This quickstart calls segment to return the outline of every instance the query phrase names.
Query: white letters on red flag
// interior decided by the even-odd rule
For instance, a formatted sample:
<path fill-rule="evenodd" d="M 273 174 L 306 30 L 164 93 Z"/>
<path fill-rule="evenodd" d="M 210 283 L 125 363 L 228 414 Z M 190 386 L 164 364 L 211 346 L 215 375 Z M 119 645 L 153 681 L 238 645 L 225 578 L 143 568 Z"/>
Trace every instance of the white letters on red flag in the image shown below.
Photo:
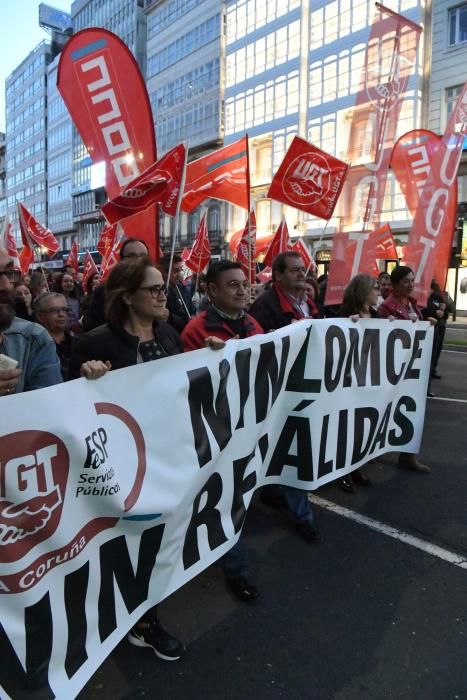
<path fill-rule="evenodd" d="M 36 245 L 46 249 L 51 253 L 56 253 L 60 247 L 59 243 L 51 231 L 39 223 L 25 207 L 22 203 L 17 203 L 21 231 L 23 244 L 32 249 Z"/>
<path fill-rule="evenodd" d="M 375 255 L 376 259 L 393 260 L 397 260 L 398 258 L 397 251 L 393 235 L 389 224 L 385 223 L 376 233 L 376 234 L 373 238 L 375 245 Z"/>
<path fill-rule="evenodd" d="M 302 238 L 298 238 L 296 242 L 292 245 L 291 250 L 292 250 L 300 255 L 307 270 L 312 270 L 316 268 L 316 265 L 313 259 L 308 247 L 305 243 Z"/>
<path fill-rule="evenodd" d="M 241 238 L 239 242 L 236 255 L 236 259 L 241 265 L 247 279 L 253 284 L 255 283 L 256 275 L 255 257 L 256 253 L 256 248 L 255 244 L 256 236 L 256 221 L 254 212 L 252 210 L 247 221 Z"/>
<path fill-rule="evenodd" d="M 101 281 L 105 281 L 110 271 L 115 264 L 119 262 L 120 257 L 119 252 L 124 239 L 124 233 L 122 228 L 119 224 L 109 227 L 109 233 L 107 241 L 107 248 L 106 253 L 101 262 Z"/>
<path fill-rule="evenodd" d="M 211 252 L 205 213 L 202 218 L 198 227 L 195 240 L 189 254 L 185 259 L 184 262 L 187 267 L 194 272 L 199 274 L 209 264 L 211 257 Z"/>
<path fill-rule="evenodd" d="M 274 237 L 269 245 L 262 263 L 266 266 L 271 266 L 274 259 L 277 255 L 290 249 L 289 233 L 285 217 L 283 217 Z"/>
<path fill-rule="evenodd" d="M 374 274 L 376 262 L 373 256 L 376 247 L 372 238 L 381 226 L 382 210 L 391 153 L 395 138 L 400 111 L 410 76 L 414 69 L 421 27 L 376 2 L 376 13 L 370 33 L 360 82 L 362 86 L 357 95 L 350 130 L 347 155 L 347 160 L 352 163 L 339 204 L 342 230 L 333 236 L 333 250 L 326 295 L 326 304 L 337 304 L 342 301 L 343 291 L 353 276 L 358 273 Z"/>
<path fill-rule="evenodd" d="M 330 219 L 332 215 L 348 171 L 348 165 L 297 136 L 293 140 L 269 188 L 268 196 L 276 200 L 324 219 Z"/>
<path fill-rule="evenodd" d="M 77 274 L 79 265 L 78 254 L 78 245 L 76 239 L 73 242 L 70 252 L 65 262 L 65 266 L 73 267 L 75 274 Z"/>
<path fill-rule="evenodd" d="M 184 144 L 180 144 L 170 151 L 135 179 L 128 184 L 119 195 L 105 204 L 102 208 L 102 212 L 109 223 L 113 224 L 135 214 L 143 211 L 155 203 L 159 203 L 164 212 L 171 216 L 175 216 L 182 185 L 186 163 L 186 148 Z"/>
<path fill-rule="evenodd" d="M 445 283 L 451 254 L 452 241 L 456 225 L 458 192 L 456 174 L 463 147 L 464 137 L 448 130 L 456 128 L 455 123 L 450 123 L 443 138 L 427 130 L 414 130 L 401 137 L 394 147 L 391 159 L 391 164 L 414 219 L 408 242 L 404 254 L 404 263 L 413 268 L 416 273 L 416 281 L 415 294 L 419 303 L 424 304 L 430 292 L 431 281 L 433 276 L 443 288 Z M 463 119 L 463 107 L 457 103 L 453 115 L 459 107 L 459 122 Z"/>
<path fill-rule="evenodd" d="M 90 278 L 95 274 L 99 272 L 93 259 L 90 253 L 86 251 L 84 262 L 83 273 L 82 286 L 83 290 L 87 290 L 87 284 Z"/>
<path fill-rule="evenodd" d="M 100 235 L 99 240 L 97 244 L 97 250 L 103 258 L 105 257 L 113 245 L 115 239 L 117 224 L 112 225 L 105 225 Z"/>
<path fill-rule="evenodd" d="M 3 236 L 3 247 L 7 252 L 8 256 L 10 260 L 13 264 L 14 268 L 20 270 L 21 268 L 17 250 L 15 238 L 13 232 L 13 226 L 11 222 L 6 218 L 4 227 Z"/>

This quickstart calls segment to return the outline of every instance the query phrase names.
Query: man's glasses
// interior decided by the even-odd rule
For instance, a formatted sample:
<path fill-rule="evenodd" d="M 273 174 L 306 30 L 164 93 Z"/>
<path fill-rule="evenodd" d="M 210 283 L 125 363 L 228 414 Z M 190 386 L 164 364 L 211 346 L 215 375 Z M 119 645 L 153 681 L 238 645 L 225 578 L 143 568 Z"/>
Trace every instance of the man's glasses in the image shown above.
<path fill-rule="evenodd" d="M 150 293 L 152 298 L 156 298 L 160 296 L 162 292 L 162 294 L 166 295 L 167 291 L 167 287 L 164 285 L 156 285 L 141 287 L 138 289 L 144 290 L 148 290 Z"/>
<path fill-rule="evenodd" d="M 57 308 L 45 309 L 40 309 L 36 310 L 40 313 L 53 314 L 61 314 L 59 313 L 67 314 L 69 310 L 68 307 L 55 307 Z"/>

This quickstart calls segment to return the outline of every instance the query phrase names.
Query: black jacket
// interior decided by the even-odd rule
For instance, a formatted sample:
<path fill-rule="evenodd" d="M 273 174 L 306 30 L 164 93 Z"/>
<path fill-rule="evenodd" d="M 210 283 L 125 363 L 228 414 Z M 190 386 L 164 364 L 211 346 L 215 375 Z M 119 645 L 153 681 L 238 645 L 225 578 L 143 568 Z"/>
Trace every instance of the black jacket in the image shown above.
<path fill-rule="evenodd" d="M 105 324 L 79 337 L 73 350 L 69 368 L 69 379 L 79 378 L 81 364 L 89 360 L 110 361 L 113 370 L 136 365 L 137 361 L 139 338 L 130 334 L 122 328 L 117 329 Z M 162 322 L 154 322 L 154 329 L 156 338 L 168 355 L 175 355 L 183 352 L 183 346 L 180 336 L 169 324 Z"/>

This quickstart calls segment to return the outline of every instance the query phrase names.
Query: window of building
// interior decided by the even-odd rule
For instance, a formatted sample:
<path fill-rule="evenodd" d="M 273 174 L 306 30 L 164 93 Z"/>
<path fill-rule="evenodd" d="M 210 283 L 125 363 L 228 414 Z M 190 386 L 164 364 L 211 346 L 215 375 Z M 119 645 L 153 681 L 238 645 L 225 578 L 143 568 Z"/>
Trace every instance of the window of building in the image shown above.
<path fill-rule="evenodd" d="M 448 43 L 450 47 L 467 41 L 467 4 L 463 4 L 448 11 Z"/>
<path fill-rule="evenodd" d="M 463 85 L 459 85 L 445 89 L 445 105 L 446 125 L 452 113 L 458 97 L 461 93 Z"/>

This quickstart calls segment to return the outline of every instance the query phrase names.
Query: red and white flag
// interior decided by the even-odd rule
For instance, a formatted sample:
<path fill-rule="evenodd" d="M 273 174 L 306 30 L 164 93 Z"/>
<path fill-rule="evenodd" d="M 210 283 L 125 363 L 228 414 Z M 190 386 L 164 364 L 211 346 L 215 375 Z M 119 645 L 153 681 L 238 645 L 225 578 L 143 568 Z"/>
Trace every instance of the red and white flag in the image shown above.
<path fill-rule="evenodd" d="M 114 224 L 130 216 L 143 211 L 154 204 L 159 203 L 163 211 L 171 216 L 175 216 L 182 187 L 186 163 L 186 148 L 184 144 L 180 144 L 163 156 L 160 160 L 153 164 L 139 176 L 126 185 L 119 195 L 105 204 L 102 208 L 102 212 L 109 223 Z"/>
<path fill-rule="evenodd" d="M 285 252 L 291 248 L 288 229 L 285 217 L 284 216 L 264 256 L 263 263 L 266 266 L 272 266 L 273 259 L 282 252 Z"/>
<path fill-rule="evenodd" d="M 374 256 L 375 247 L 372 238 L 381 225 L 382 213 L 391 152 L 393 147 L 400 112 L 410 77 L 414 71 L 421 28 L 410 20 L 376 2 L 376 14 L 369 34 L 364 62 L 350 128 L 346 160 L 352 164 L 339 203 L 339 214 L 341 218 L 341 231 L 333 236 L 333 249 L 326 294 L 326 304 L 341 304 L 344 291 L 353 276 L 359 273 L 374 274 L 376 263 Z"/>
<path fill-rule="evenodd" d="M 27 274 L 32 263 L 34 259 L 34 255 L 33 250 L 26 245 L 24 245 L 19 255 L 19 261 L 21 272 L 23 276 Z"/>
<path fill-rule="evenodd" d="M 78 273 L 79 265 L 78 250 L 78 246 L 76 238 L 72 244 L 70 252 L 66 260 L 65 265 L 73 268 L 76 276 Z"/>
<path fill-rule="evenodd" d="M 327 220 L 331 218 L 345 180 L 348 169 L 348 165 L 301 138 L 296 136 L 293 140 L 278 170 L 273 179 L 268 192 L 268 196 L 287 205 Z"/>
<path fill-rule="evenodd" d="M 99 272 L 95 263 L 90 253 L 86 252 L 85 256 L 83 269 L 82 288 L 86 294 L 87 284 L 90 278 L 95 274 Z"/>
<path fill-rule="evenodd" d="M 97 245 L 97 250 L 103 258 L 105 257 L 113 245 L 115 238 L 116 234 L 117 224 L 112 225 L 105 225 L 101 232 Z"/>
<path fill-rule="evenodd" d="M 423 229 L 420 231 L 413 226 L 409 236 L 409 241 L 404 251 L 404 263 L 413 268 L 416 273 L 416 295 L 419 303 L 424 304 L 430 291 L 431 281 L 433 277 L 444 287 L 448 271 L 452 248 L 452 243 L 457 221 L 458 188 L 456 174 L 459 160 L 463 147 L 463 138 L 457 139 L 457 135 L 453 131 L 442 137 L 430 131 L 419 129 L 407 133 L 400 138 L 394 147 L 391 158 L 391 165 L 411 212 Z M 453 137 L 454 149 L 451 153 L 451 137 Z M 420 205 L 423 211 L 418 211 Z"/>
<path fill-rule="evenodd" d="M 292 246 L 291 250 L 298 253 L 300 255 L 307 270 L 315 270 L 316 266 L 315 262 L 308 247 L 302 238 L 298 238 Z"/>
<path fill-rule="evenodd" d="M 228 145 L 192 162 L 187 165 L 184 192 L 181 207 L 184 212 L 191 212 L 206 199 L 211 197 L 230 202 L 235 205 L 248 210 L 250 201 L 249 194 L 250 184 L 248 146 L 248 137 L 246 136 L 238 141 Z"/>
<path fill-rule="evenodd" d="M 118 224 L 112 227 L 113 233 L 113 239 L 110 244 L 110 238 L 107 247 L 107 251 L 101 262 L 101 281 L 103 282 L 108 276 L 113 266 L 119 262 L 120 258 L 120 248 L 125 238 L 123 228 Z"/>
<path fill-rule="evenodd" d="M 187 267 L 194 272 L 199 274 L 209 264 L 211 257 L 211 253 L 206 218 L 206 212 L 202 218 L 198 227 L 194 243 L 188 255 L 185 259 L 184 262 Z"/>
<path fill-rule="evenodd" d="M 256 274 L 255 257 L 256 253 L 255 249 L 256 231 L 256 220 L 254 212 L 251 210 L 241 238 L 239 242 L 236 254 L 236 259 L 241 265 L 242 269 L 250 283 L 254 285 L 256 278 Z"/>
<path fill-rule="evenodd" d="M 17 250 L 16 243 L 13 231 L 13 226 L 11 222 L 6 218 L 4 227 L 3 236 L 3 243 L 2 247 L 6 250 L 9 258 L 12 263 L 15 269 L 20 270 L 21 268 Z"/>
<path fill-rule="evenodd" d="M 396 246 L 392 232 L 389 224 L 385 222 L 380 229 L 376 231 L 374 238 L 375 254 L 376 259 L 387 260 L 397 260 L 398 258 Z"/>
<path fill-rule="evenodd" d="M 19 216 L 19 221 L 21 230 L 23 245 L 33 249 L 35 245 L 46 249 L 51 253 L 56 253 L 61 246 L 51 231 L 47 228 L 39 223 L 26 208 L 24 205 L 18 202 L 17 204 Z"/>

